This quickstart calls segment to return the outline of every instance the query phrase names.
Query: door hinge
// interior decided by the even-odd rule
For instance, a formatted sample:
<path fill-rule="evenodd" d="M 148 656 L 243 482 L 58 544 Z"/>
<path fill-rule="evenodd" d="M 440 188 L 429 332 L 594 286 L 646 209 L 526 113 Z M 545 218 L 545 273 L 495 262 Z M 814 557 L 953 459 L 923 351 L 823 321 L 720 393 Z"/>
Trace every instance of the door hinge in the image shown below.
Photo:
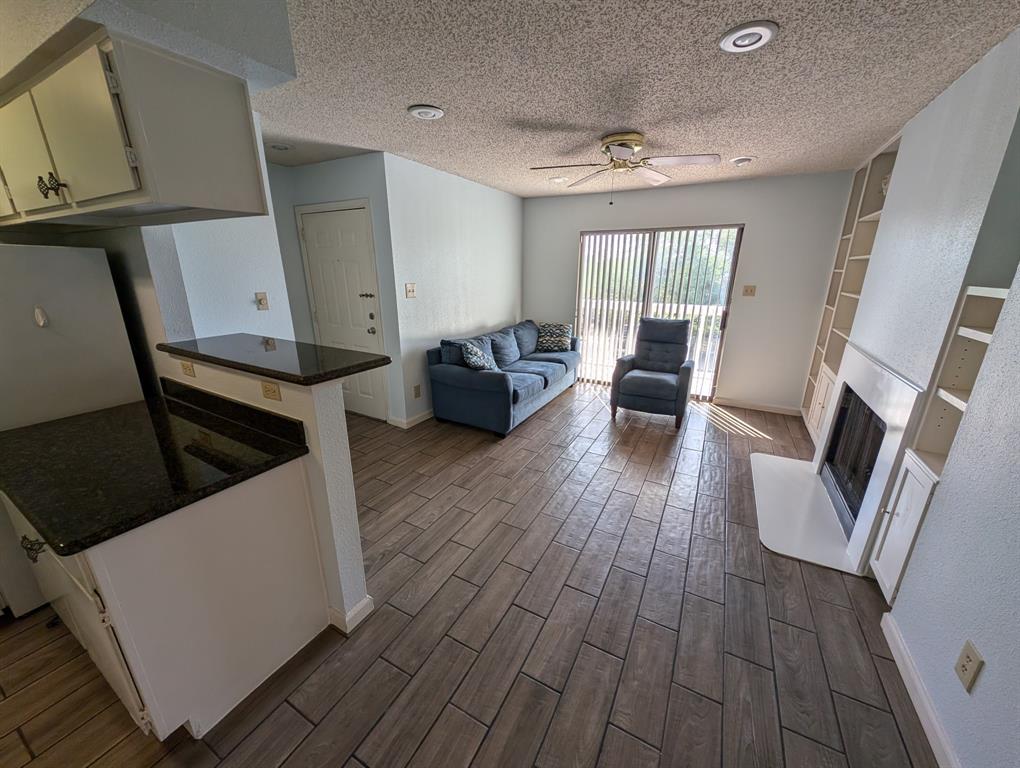
<path fill-rule="evenodd" d="M 112 71 L 104 70 L 109 91 L 112 94 L 120 94 L 121 91 L 118 77 Z"/>
<path fill-rule="evenodd" d="M 92 592 L 93 596 L 93 602 L 95 603 L 100 621 L 102 625 L 108 627 L 112 625 L 112 620 L 101 595 L 97 589 L 93 588 Z"/>
<path fill-rule="evenodd" d="M 125 153 L 129 166 L 137 168 L 139 165 L 138 157 L 137 154 L 133 148 L 129 146 L 125 146 Z"/>

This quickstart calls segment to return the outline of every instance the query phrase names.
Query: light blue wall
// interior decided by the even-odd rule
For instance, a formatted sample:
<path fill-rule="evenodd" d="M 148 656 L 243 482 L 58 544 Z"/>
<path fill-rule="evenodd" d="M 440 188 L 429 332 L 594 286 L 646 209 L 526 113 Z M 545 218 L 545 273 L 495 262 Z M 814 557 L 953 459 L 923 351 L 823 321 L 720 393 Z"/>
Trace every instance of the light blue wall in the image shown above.
<path fill-rule="evenodd" d="M 297 167 L 269 165 L 269 183 L 274 205 L 276 225 L 290 300 L 296 339 L 315 342 L 294 206 L 367 199 L 371 216 L 378 277 L 385 353 L 395 361 L 400 359 L 400 332 L 395 296 L 386 181 L 382 153 L 369 153 L 348 158 Z M 403 420 L 406 416 L 403 378 L 399 361 L 387 367 L 387 384 L 391 418 Z"/>

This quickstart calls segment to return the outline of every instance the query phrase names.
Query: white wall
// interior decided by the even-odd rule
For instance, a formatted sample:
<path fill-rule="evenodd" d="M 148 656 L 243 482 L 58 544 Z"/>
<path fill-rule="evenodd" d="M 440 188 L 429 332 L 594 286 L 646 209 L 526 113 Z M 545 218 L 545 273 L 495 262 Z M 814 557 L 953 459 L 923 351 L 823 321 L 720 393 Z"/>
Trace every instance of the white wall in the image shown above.
<path fill-rule="evenodd" d="M 263 146 L 258 142 L 259 158 L 270 211 L 268 215 L 214 220 L 171 225 L 175 242 L 195 335 L 201 337 L 242 332 L 290 339 L 294 338 L 287 287 L 270 193 Z M 267 291 L 270 310 L 257 311 L 254 294 L 259 291 Z M 260 123 L 256 114 L 256 131 Z"/>
<path fill-rule="evenodd" d="M 428 378 L 425 351 L 444 338 L 461 336 L 515 322 L 520 317 L 522 276 L 522 200 L 517 197 L 390 154 L 384 155 L 394 273 L 396 283 L 406 410 L 403 419 L 412 420 L 429 412 Z M 417 299 L 404 299 L 404 285 L 409 281 L 417 284 Z M 420 383 L 423 397 L 414 400 L 411 389 Z"/>
<path fill-rule="evenodd" d="M 892 613 L 962 767 L 1020 765 L 1020 659 L 1017 652 L 1020 641 L 1020 471 L 1020 317 L 1020 275 L 1013 285 L 910 561 Z M 966 639 L 970 639 L 987 662 L 970 694 L 965 693 L 953 670 L 955 661 Z M 1020 228 L 1014 223 L 1014 248 L 1020 248 Z"/>
<path fill-rule="evenodd" d="M 371 217 L 379 287 L 381 322 L 385 353 L 397 362 L 400 356 L 400 334 L 394 285 L 385 171 L 382 153 L 369 153 L 348 158 L 297 167 L 269 165 L 269 181 L 291 307 L 295 336 L 298 340 L 315 342 L 294 207 L 300 205 L 359 200 L 367 200 Z M 402 367 L 396 362 L 386 368 L 390 415 L 405 413 Z"/>
<path fill-rule="evenodd" d="M 799 409 L 847 197 L 850 178 L 848 172 L 781 177 L 623 192 L 615 195 L 612 208 L 604 194 L 527 199 L 524 206 L 524 315 L 540 321 L 574 321 L 580 231 L 735 224 L 745 224 L 737 267 L 735 289 L 719 377 L 718 399 L 784 409 Z M 743 284 L 757 285 L 757 296 L 747 299 L 739 294 Z"/>
<path fill-rule="evenodd" d="M 1015 32 L 990 52 L 907 124 L 904 132 L 850 340 L 872 356 L 921 387 L 927 387 L 953 313 L 1020 106 L 1020 31 Z"/>
<path fill-rule="evenodd" d="M 430 412 L 425 350 L 443 339 L 488 330 L 516 321 L 520 313 L 522 204 L 519 198 L 389 154 L 371 153 L 343 159 L 293 168 L 270 166 L 269 177 L 297 337 L 313 341 L 312 325 L 293 206 L 364 199 L 369 202 L 378 274 L 385 351 L 395 362 L 387 368 L 390 418 L 400 425 Z M 417 299 L 404 299 L 404 283 L 417 282 Z M 422 398 L 413 398 L 413 385 L 422 385 Z"/>

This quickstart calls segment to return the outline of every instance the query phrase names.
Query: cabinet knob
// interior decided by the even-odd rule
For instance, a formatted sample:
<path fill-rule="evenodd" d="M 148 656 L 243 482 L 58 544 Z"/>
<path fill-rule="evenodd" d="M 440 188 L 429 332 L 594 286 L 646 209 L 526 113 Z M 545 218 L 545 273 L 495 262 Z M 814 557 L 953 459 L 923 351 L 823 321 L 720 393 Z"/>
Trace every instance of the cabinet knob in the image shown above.
<path fill-rule="evenodd" d="M 368 334 L 374 335 L 377 333 L 377 329 L 373 326 L 368 328 L 367 331 Z"/>
<path fill-rule="evenodd" d="M 60 181 L 51 170 L 45 180 L 41 175 L 37 177 L 37 188 L 44 199 L 48 199 L 50 193 L 58 194 L 61 188 L 67 188 L 68 184 Z"/>
<path fill-rule="evenodd" d="M 46 544 L 41 540 L 35 539 L 31 539 L 26 535 L 22 535 L 20 544 L 29 560 L 34 563 L 38 563 L 39 554 L 45 551 Z"/>

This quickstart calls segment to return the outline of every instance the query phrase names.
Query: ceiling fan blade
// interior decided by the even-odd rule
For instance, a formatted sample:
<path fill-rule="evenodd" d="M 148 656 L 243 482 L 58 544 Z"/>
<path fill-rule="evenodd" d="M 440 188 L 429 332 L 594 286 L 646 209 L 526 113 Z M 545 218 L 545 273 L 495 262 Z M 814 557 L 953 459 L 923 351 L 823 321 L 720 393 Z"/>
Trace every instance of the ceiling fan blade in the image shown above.
<path fill-rule="evenodd" d="M 672 179 L 669 176 L 653 169 L 642 166 L 634 166 L 631 170 L 646 182 L 656 186 Z"/>
<path fill-rule="evenodd" d="M 568 189 L 579 186 L 608 171 L 608 168 L 602 168 L 602 169 L 581 178 L 568 185 Z"/>
<path fill-rule="evenodd" d="M 606 164 L 602 163 L 582 163 L 580 164 L 554 165 L 548 166 L 531 167 L 530 170 L 546 170 L 570 168 L 589 167 L 597 167 Z"/>
<path fill-rule="evenodd" d="M 626 160 L 633 156 L 635 152 L 634 147 L 618 144 L 610 144 L 606 146 L 612 159 L 617 160 Z"/>
<path fill-rule="evenodd" d="M 671 166 L 694 165 L 710 165 L 719 163 L 721 159 L 719 155 L 715 154 L 693 154 L 691 155 L 665 156 L 644 158 L 642 162 L 646 165 L 667 167 Z"/>

